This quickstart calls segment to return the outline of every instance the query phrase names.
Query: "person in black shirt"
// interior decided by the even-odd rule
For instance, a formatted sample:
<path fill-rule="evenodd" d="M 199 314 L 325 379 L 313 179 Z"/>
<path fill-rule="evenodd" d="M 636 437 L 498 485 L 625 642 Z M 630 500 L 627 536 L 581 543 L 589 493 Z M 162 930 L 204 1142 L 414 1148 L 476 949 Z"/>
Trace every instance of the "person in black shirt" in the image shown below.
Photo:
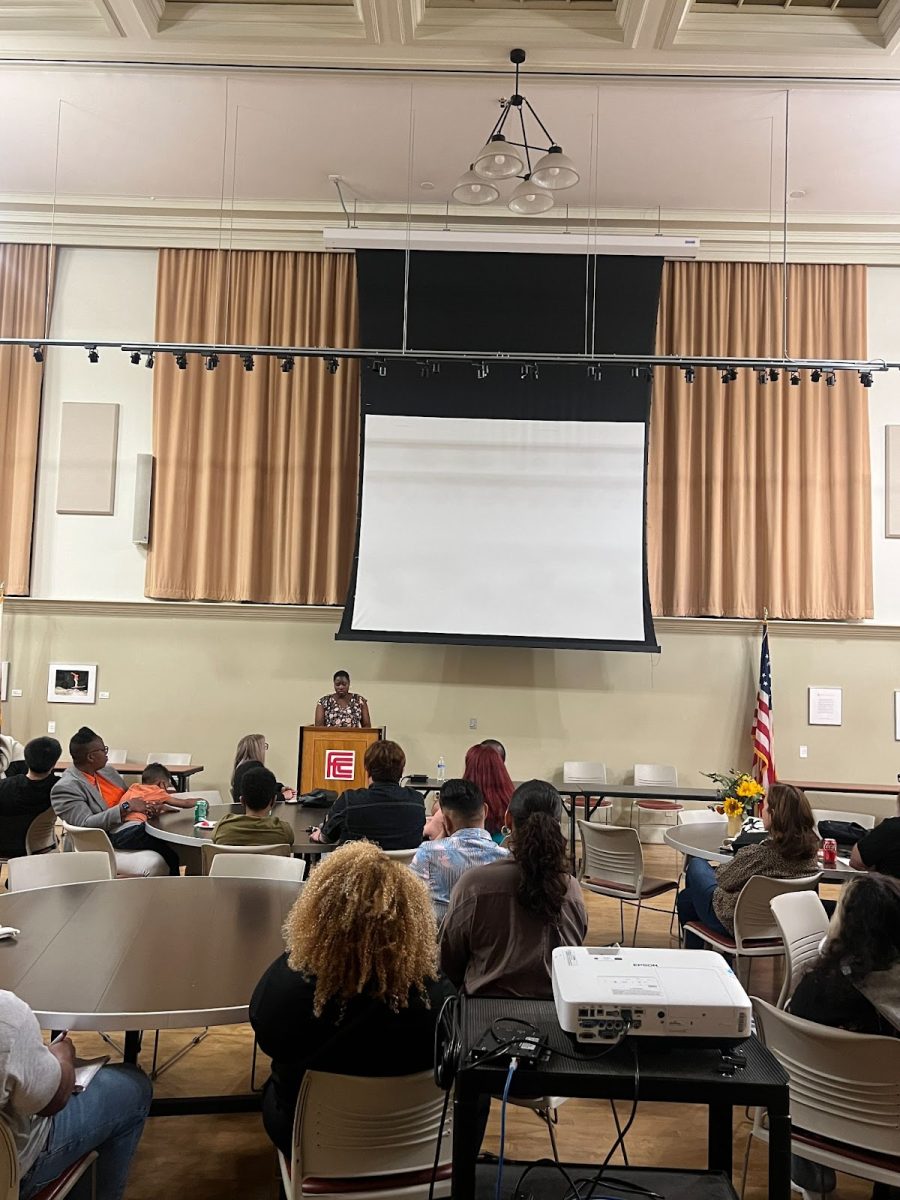
<path fill-rule="evenodd" d="M 260 1048 L 272 1058 L 271 1075 L 263 1095 L 263 1119 L 266 1132 L 281 1152 L 290 1157 L 294 1112 L 304 1072 L 311 1069 L 355 1076 L 400 1076 L 428 1070 L 433 1066 L 435 1027 L 444 1001 L 454 994 L 452 986 L 438 977 L 436 923 L 426 886 L 404 865 L 385 856 L 376 845 L 358 841 L 333 851 L 312 873 L 283 927 L 288 950 L 267 969 L 252 995 L 249 1014 Z"/>
<path fill-rule="evenodd" d="M 367 839 L 376 843 L 386 850 L 416 849 L 422 841 L 426 817 L 423 797 L 418 791 L 399 785 L 405 766 L 405 755 L 398 743 L 380 739 L 367 748 L 364 760 L 368 781 L 367 788 L 348 790 L 338 797 L 320 830 L 313 830 L 310 840 L 342 844 L 349 841 Z"/>
<path fill-rule="evenodd" d="M 874 870 L 882 874 L 900 878 L 900 815 L 884 820 L 861 839 L 852 850 L 849 864 L 857 870 Z M 900 797 L 898 797 L 898 810 L 900 810 Z"/>
<path fill-rule="evenodd" d="M 50 792 L 57 779 L 53 770 L 61 755 L 61 745 L 56 739 L 44 736 L 29 741 L 24 748 L 24 757 L 27 770 L 24 774 L 15 774 L 0 780 L 0 857 L 12 858 L 26 855 L 26 831 L 36 817 L 51 807 Z"/>

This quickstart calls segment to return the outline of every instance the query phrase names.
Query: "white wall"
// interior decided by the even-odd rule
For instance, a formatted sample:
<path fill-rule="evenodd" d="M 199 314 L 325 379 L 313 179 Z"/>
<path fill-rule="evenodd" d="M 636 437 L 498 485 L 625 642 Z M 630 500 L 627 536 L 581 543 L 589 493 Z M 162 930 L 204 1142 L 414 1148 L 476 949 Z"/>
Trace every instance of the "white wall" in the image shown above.
<path fill-rule="evenodd" d="M 102 351 L 99 364 L 90 365 L 83 350 L 49 349 L 46 359 L 34 542 L 32 597 L 54 599 L 143 600 L 145 551 L 131 543 L 137 454 L 152 451 L 152 372 L 116 350 Z M 52 338 L 146 340 L 154 338 L 157 251 L 151 250 L 65 248 L 60 251 L 51 325 Z M 114 515 L 110 516 L 57 515 L 56 503 L 62 403 L 86 401 L 116 403 L 120 406 Z"/>

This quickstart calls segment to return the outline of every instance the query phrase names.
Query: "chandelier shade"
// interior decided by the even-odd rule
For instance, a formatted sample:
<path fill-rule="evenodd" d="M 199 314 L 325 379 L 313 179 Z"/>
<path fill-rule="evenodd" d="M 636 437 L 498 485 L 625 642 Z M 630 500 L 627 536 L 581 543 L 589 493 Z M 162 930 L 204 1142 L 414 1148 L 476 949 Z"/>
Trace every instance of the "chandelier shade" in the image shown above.
<path fill-rule="evenodd" d="M 515 177 L 525 170 L 525 159 L 519 147 L 508 142 L 502 134 L 494 134 L 476 156 L 472 168 L 477 176 L 487 180 L 501 180 Z"/>
<path fill-rule="evenodd" d="M 499 190 L 494 183 L 477 175 L 472 167 L 459 178 L 453 189 L 452 194 L 453 199 L 461 203 L 472 205 L 480 205 L 496 201 L 499 197 Z"/>
<path fill-rule="evenodd" d="M 562 190 L 573 186 L 579 181 L 580 176 L 571 159 L 563 153 L 561 147 L 553 145 L 545 155 L 536 162 L 531 174 L 532 181 L 540 186 L 549 190 Z"/>
<path fill-rule="evenodd" d="M 526 177 L 511 194 L 508 204 L 510 210 L 520 215 L 530 215 L 544 212 L 553 207 L 553 197 L 547 190 L 536 185 L 531 178 Z"/>

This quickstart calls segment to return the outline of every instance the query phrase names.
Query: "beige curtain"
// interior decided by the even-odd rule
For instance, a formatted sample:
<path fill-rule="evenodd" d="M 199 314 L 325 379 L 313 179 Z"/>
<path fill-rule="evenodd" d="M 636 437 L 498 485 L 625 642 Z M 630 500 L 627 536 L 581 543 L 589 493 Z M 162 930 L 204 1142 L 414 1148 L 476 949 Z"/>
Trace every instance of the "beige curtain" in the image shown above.
<path fill-rule="evenodd" d="M 354 544 L 358 465 L 358 371 L 355 363 L 343 361 L 336 375 L 328 374 L 322 360 L 297 360 L 291 374 L 282 373 L 278 361 L 257 357 L 252 373 L 244 370 L 240 361 L 226 356 L 211 372 L 193 355 L 186 370 L 179 370 L 171 355 L 159 356 L 154 372 L 154 447 L 156 457 L 152 530 L 145 591 L 155 598 L 311 604 L 343 603 Z M 357 309 L 354 260 L 349 254 L 248 251 L 161 250 L 159 258 L 156 333 L 160 341 L 272 345 L 355 346 Z"/>
<path fill-rule="evenodd" d="M 0 582 L 5 581 L 7 595 L 25 595 L 29 593 L 32 537 L 43 369 L 34 359 L 30 347 L 0 346 Z M 39 342 L 44 335 L 48 290 L 49 246 L 0 244 L 0 337 L 32 337 Z"/>
<path fill-rule="evenodd" d="M 872 617 L 872 553 L 867 393 L 855 375 L 839 374 L 836 387 L 810 383 L 808 373 L 796 387 L 785 377 L 760 387 L 753 372 L 741 371 L 738 381 L 724 387 L 717 372 L 699 370 L 692 386 L 675 369 L 656 372 L 651 419 L 647 526 L 650 585 L 655 614 L 761 617 L 765 608 L 774 618 L 851 619 Z M 667 262 L 664 267 L 656 350 L 667 355 L 781 356 L 782 339 L 782 269 L 765 264 Z M 865 267 L 815 264 L 788 267 L 788 351 L 791 356 L 864 359 L 867 348 Z"/>

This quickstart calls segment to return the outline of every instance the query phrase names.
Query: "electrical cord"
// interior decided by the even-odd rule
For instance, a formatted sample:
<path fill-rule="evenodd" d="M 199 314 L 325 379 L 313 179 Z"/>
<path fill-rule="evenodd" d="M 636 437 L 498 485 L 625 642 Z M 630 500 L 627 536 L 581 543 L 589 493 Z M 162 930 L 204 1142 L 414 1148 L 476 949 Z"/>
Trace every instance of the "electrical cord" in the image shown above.
<path fill-rule="evenodd" d="M 509 1091 L 513 1076 L 518 1067 L 518 1060 L 515 1056 L 510 1061 L 502 1096 L 500 1137 L 499 1158 L 497 1172 L 496 1191 L 495 1196 L 497 1200 L 501 1200 L 503 1172 L 505 1151 L 506 1119 Z"/>
<path fill-rule="evenodd" d="M 632 1042 L 630 1046 L 632 1052 L 634 1065 L 634 1095 L 631 1109 L 628 1119 L 622 1128 L 594 1177 L 586 1196 L 581 1196 L 580 1192 L 576 1193 L 578 1200 L 591 1200 L 598 1185 L 615 1151 L 619 1146 L 623 1146 L 625 1138 L 635 1120 L 639 1099 L 640 1074 L 638 1054 L 636 1045 Z"/>
<path fill-rule="evenodd" d="M 451 1093 L 449 1088 L 445 1093 L 440 1120 L 435 1151 L 435 1156 L 429 1184 L 428 1200 L 434 1200 L 434 1194 L 440 1161 L 440 1156 L 444 1131 Z"/>

